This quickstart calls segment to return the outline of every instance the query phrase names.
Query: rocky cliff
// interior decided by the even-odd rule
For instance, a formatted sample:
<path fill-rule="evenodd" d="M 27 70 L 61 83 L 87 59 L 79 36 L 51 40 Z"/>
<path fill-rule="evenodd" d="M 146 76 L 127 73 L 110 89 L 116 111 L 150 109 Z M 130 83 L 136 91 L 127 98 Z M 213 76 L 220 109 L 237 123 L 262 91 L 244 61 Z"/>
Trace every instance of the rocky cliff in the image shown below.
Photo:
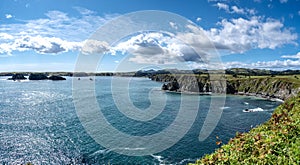
<path fill-rule="evenodd" d="M 276 98 L 284 100 L 292 96 L 295 96 L 300 91 L 300 87 L 295 84 L 287 79 L 283 78 L 272 77 L 250 78 L 241 78 L 225 79 L 225 77 L 219 77 L 219 79 L 209 78 L 209 75 L 203 76 L 179 75 L 172 75 L 168 74 L 164 75 L 163 74 L 159 75 L 154 75 L 149 78 L 155 81 L 165 82 L 162 87 L 162 90 L 177 92 L 196 93 L 218 93 L 237 94 L 258 96 L 262 97 L 271 98 Z"/>

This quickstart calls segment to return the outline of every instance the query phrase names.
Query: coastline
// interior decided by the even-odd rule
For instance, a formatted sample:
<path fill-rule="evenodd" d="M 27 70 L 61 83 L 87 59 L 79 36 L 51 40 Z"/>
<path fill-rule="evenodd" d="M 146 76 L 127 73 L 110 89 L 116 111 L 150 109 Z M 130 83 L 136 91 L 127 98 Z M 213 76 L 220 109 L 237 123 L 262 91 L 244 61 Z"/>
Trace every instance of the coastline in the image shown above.
<path fill-rule="evenodd" d="M 298 154 L 299 150 L 298 146 L 300 139 L 298 138 L 299 134 L 298 130 L 300 129 L 299 123 L 300 121 L 299 115 L 300 105 L 300 91 L 297 96 L 292 97 L 286 100 L 274 110 L 271 118 L 262 124 L 257 127 L 253 128 L 248 132 L 244 133 L 238 133 L 227 143 L 223 145 L 218 149 L 216 149 L 213 153 L 207 154 L 198 159 L 195 163 L 196 165 L 203 164 L 230 164 L 234 163 L 243 164 L 283 164 L 300 161 Z M 289 151 L 289 154 L 286 154 L 286 151 Z M 193 165 L 191 162 L 189 165 Z"/>

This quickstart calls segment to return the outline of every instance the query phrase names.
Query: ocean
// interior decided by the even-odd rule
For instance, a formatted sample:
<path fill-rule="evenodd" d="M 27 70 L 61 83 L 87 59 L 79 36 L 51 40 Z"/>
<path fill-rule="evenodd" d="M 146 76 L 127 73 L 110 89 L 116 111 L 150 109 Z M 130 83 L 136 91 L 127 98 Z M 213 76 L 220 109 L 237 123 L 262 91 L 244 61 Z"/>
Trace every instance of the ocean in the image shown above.
<path fill-rule="evenodd" d="M 211 100 L 221 96 L 176 94 L 159 90 L 163 83 L 152 81 L 146 78 L 110 77 L 96 77 L 91 80 L 86 76 L 80 79 L 68 77 L 66 81 L 50 81 L 46 80 L 38 81 L 8 81 L 6 77 L 0 77 L 0 164 L 24 164 L 28 162 L 35 164 L 185 164 L 192 162 L 206 154 L 211 153 L 220 146 L 215 143 L 222 140 L 222 144 L 226 143 L 235 136 L 236 132 L 246 132 L 269 119 L 274 109 L 281 103 L 254 97 L 226 95 L 224 106 L 219 107 L 215 110 L 222 113 L 219 120 L 214 121 L 216 126 L 204 141 L 199 141 L 199 134 L 209 112 Z M 186 115 L 184 120 L 177 120 L 182 113 L 182 108 Z M 158 109 L 148 116 L 144 116 L 151 108 Z M 253 112 L 245 112 L 244 109 L 253 109 Z M 119 139 L 124 135 L 128 141 Z M 98 118 L 98 114 L 102 114 L 104 118 Z M 112 128 L 119 133 L 114 135 Z M 191 101 L 198 101 L 196 106 Z M 92 105 L 94 99 L 97 105 Z M 77 87 L 72 82 L 77 82 Z M 169 133 L 168 128 L 173 128 Z M 118 80 L 114 84 L 113 79 Z"/>

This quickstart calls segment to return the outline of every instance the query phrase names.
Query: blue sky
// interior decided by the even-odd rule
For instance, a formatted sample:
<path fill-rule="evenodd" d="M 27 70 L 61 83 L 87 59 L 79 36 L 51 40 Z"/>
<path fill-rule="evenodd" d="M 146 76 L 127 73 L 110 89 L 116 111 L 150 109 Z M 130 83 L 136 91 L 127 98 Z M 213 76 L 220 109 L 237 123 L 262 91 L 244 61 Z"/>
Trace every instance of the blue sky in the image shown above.
<path fill-rule="evenodd" d="M 249 0 L 245 1 L 239 0 L 192 0 L 188 1 L 178 0 L 153 0 L 149 1 L 143 0 L 92 0 L 88 1 L 80 0 L 66 1 L 68 0 L 0 0 L 0 72 L 13 71 L 73 71 L 79 53 L 83 51 L 83 45 L 89 43 L 95 47 L 104 49 L 108 51 L 100 66 L 98 71 L 114 71 L 115 67 L 119 65 L 126 56 L 130 56 L 127 71 L 142 68 L 144 64 L 150 65 L 172 62 L 178 54 L 183 54 L 186 61 L 191 68 L 197 68 L 206 67 L 193 55 L 187 55 L 180 47 L 171 37 L 156 33 L 140 34 L 128 37 L 113 47 L 104 44 L 100 41 L 94 42 L 88 42 L 91 35 L 100 27 L 112 20 L 127 13 L 143 10 L 161 10 L 178 14 L 192 21 L 199 27 L 215 46 L 220 55 L 224 68 L 239 67 L 272 69 L 276 70 L 293 69 L 300 69 L 300 0 Z M 189 41 L 188 35 L 183 34 L 181 39 Z M 150 52 L 151 56 L 143 56 L 142 52 Z M 171 67 L 179 66 L 182 64 L 175 64 Z M 170 22 L 171 27 L 174 22 Z"/>

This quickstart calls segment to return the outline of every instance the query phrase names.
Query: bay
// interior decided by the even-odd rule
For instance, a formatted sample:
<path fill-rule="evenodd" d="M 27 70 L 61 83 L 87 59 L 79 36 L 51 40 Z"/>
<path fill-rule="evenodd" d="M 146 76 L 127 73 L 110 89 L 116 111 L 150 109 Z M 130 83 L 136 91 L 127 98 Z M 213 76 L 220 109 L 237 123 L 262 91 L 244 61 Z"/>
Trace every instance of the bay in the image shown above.
<path fill-rule="evenodd" d="M 116 94 L 124 88 L 128 88 L 129 91 L 128 96 L 132 104 L 141 111 L 146 111 L 151 105 L 150 93 L 154 94 L 156 100 L 165 100 L 165 105 L 161 113 L 154 118 L 148 121 L 140 121 L 129 118 L 119 111 L 112 93 L 111 77 L 96 77 L 92 83 L 95 83 L 95 93 L 101 113 L 104 115 L 108 123 L 119 131 L 132 136 L 145 136 L 157 134 L 166 129 L 173 123 L 179 113 L 180 105 L 182 99 L 190 100 L 199 99 L 199 108 L 195 109 L 196 113 L 195 119 L 185 135 L 175 144 L 163 151 L 144 156 L 129 156 L 120 154 L 113 148 L 106 148 L 96 142 L 90 135 L 80 121 L 74 103 L 72 92 L 72 78 L 68 77 L 66 81 L 25 81 L 17 82 L 5 80 L 8 77 L 0 77 L 0 147 L 0 159 L 2 164 L 19 164 L 29 162 L 36 164 L 158 164 L 184 164 L 194 161 L 204 155 L 212 152 L 219 147 L 215 142 L 220 140 L 224 143 L 228 142 L 230 138 L 234 137 L 237 132 L 246 132 L 269 119 L 273 111 L 281 102 L 278 102 L 251 97 L 227 95 L 225 99 L 225 105 L 220 108 L 222 115 L 216 127 L 207 139 L 201 142 L 198 139 L 200 131 L 202 127 L 210 106 L 211 99 L 219 96 L 203 96 L 166 93 L 160 90 L 162 83 L 149 80 L 145 78 L 135 78 L 117 77 L 121 80 L 130 80 L 130 84 L 121 84 L 113 86 Z M 246 109 L 262 108 L 262 111 L 247 113 L 242 111 Z M 160 140 L 155 141 L 157 146 L 167 143 L 166 141 Z M 82 99 L 88 99 L 92 96 L 86 95 L 82 95 Z M 84 77 L 79 81 L 90 81 L 88 77 Z M 111 136 L 112 141 L 117 137 Z M 185 107 L 188 109 L 193 109 L 193 107 Z M 88 109 L 89 105 L 83 105 Z"/>

